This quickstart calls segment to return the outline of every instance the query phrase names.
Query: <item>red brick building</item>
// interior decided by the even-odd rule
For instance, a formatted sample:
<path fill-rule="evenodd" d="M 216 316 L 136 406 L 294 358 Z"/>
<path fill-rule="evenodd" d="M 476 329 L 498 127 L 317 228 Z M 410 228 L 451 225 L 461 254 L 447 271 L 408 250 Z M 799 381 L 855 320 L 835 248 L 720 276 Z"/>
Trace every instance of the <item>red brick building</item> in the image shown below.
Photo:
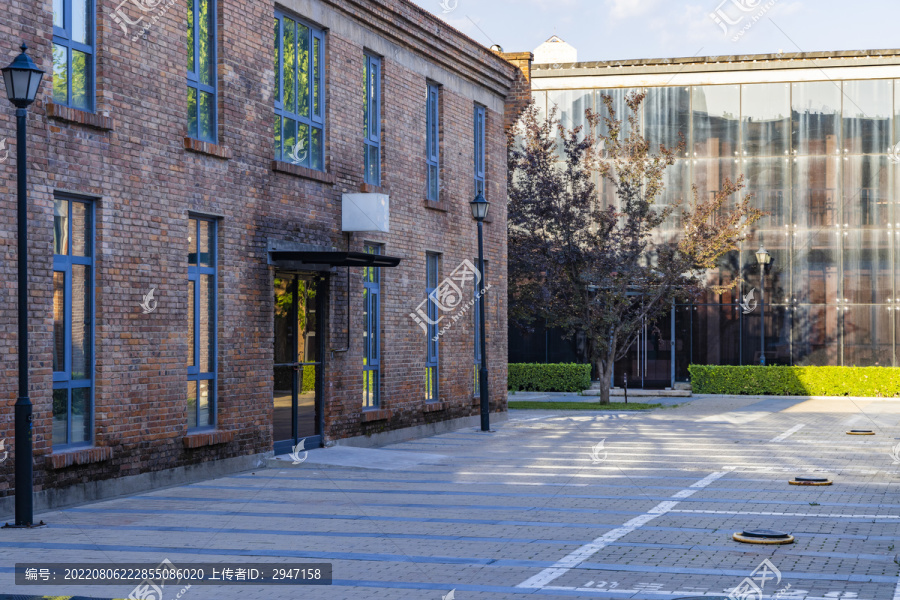
<path fill-rule="evenodd" d="M 2 64 L 12 61 L 22 40 L 46 75 L 37 100 L 28 112 L 31 357 L 37 508 L 114 493 L 123 489 L 138 489 L 212 473 L 248 468 L 303 441 L 306 448 L 335 443 L 375 444 L 407 435 L 477 423 L 474 319 L 476 228 L 468 204 L 482 186 L 492 207 L 485 227 L 491 407 L 498 417 L 506 410 L 506 214 L 505 121 L 507 100 L 528 98 L 517 67 L 405 0 L 303 0 L 267 1 L 193 0 L 193 5 L 155 0 L 126 0 L 114 7 L 89 0 L 10 4 L 0 29 Z M 10 509 L 13 477 L 13 405 L 17 395 L 15 153 L 14 109 L 4 98 L 0 131 L 0 228 L 3 240 L 0 318 L 0 395 L 5 406 L 0 431 L 11 457 L 0 465 L 1 506 Z"/>

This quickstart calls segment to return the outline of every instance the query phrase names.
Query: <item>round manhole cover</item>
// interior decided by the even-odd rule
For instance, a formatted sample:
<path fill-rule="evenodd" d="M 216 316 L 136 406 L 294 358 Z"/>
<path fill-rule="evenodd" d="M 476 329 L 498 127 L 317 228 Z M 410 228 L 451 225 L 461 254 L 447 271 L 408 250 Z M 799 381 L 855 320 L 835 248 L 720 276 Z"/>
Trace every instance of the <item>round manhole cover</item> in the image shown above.
<path fill-rule="evenodd" d="M 765 529 L 758 529 L 754 530 L 746 530 L 742 532 L 737 532 L 733 534 L 733 539 L 740 542 L 754 544 L 788 544 L 793 542 L 794 538 L 791 534 L 775 530 Z"/>
<path fill-rule="evenodd" d="M 832 480 L 827 478 L 815 477 L 796 477 L 788 482 L 792 485 L 823 486 L 832 485 Z"/>
<path fill-rule="evenodd" d="M 849 435 L 875 435 L 875 432 L 871 430 L 851 430 L 846 433 Z"/>
<path fill-rule="evenodd" d="M 775 538 L 784 539 L 790 537 L 789 533 L 768 529 L 760 529 L 756 530 L 746 530 L 742 532 L 742 536 L 757 538 Z"/>

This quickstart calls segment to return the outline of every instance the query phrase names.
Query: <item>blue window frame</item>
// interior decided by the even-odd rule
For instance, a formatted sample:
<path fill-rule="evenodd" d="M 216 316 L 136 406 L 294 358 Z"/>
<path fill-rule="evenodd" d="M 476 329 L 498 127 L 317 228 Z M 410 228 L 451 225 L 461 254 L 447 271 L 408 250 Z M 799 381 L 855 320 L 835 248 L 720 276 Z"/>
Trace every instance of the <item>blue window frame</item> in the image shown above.
<path fill-rule="evenodd" d="M 54 449 L 91 444 L 93 439 L 94 327 L 94 203 L 70 198 L 56 197 L 54 202 L 53 311 L 53 369 L 52 444 Z"/>
<path fill-rule="evenodd" d="M 216 21 L 216 0 L 188 0 L 187 15 L 187 46 L 188 61 L 187 76 L 188 136 L 203 141 L 215 142 L 217 138 L 217 73 L 216 46 L 217 42 Z"/>
<path fill-rule="evenodd" d="M 427 175 L 427 189 L 426 196 L 428 200 L 436 202 L 440 201 L 440 88 L 437 84 L 429 83 L 427 87 L 426 112 L 426 153 Z"/>
<path fill-rule="evenodd" d="M 477 396 L 480 392 L 480 368 L 482 363 L 481 342 L 481 334 L 480 305 L 482 301 L 481 291 L 487 286 L 486 277 L 486 273 L 488 265 L 487 261 L 484 262 L 484 270 L 481 274 L 481 282 L 474 285 L 474 324 L 475 341 L 474 348 L 474 394 Z M 473 260 L 473 264 L 478 268 L 479 261 L 477 257 Z"/>
<path fill-rule="evenodd" d="M 274 24 L 275 120 L 274 131 L 276 160 L 287 162 L 320 171 L 324 170 L 324 131 L 325 127 L 324 76 L 324 32 L 289 15 L 276 11 Z"/>
<path fill-rule="evenodd" d="M 381 59 L 367 54 L 365 60 L 364 76 L 365 81 L 364 120 L 365 135 L 364 148 L 365 182 L 374 185 L 381 185 Z"/>
<path fill-rule="evenodd" d="M 189 348 L 187 364 L 187 420 L 189 429 L 215 428 L 217 420 L 217 221 L 193 216 L 189 220 L 188 235 L 189 250 L 188 265 L 188 314 Z"/>
<path fill-rule="evenodd" d="M 86 111 L 94 111 L 95 27 L 95 11 L 94 0 L 53 0 L 53 46 L 52 55 L 53 65 L 52 90 L 54 103 Z"/>
<path fill-rule="evenodd" d="M 363 409 L 376 409 L 380 407 L 380 341 L 381 313 L 380 309 L 381 295 L 380 291 L 381 269 L 377 267 L 364 267 L 363 307 L 364 317 L 363 343 L 364 347 L 363 365 L 364 373 Z M 382 254 L 381 246 L 368 243 L 365 247 L 365 253 L 377 255 Z"/>
<path fill-rule="evenodd" d="M 437 289 L 440 269 L 440 254 L 428 253 L 426 257 L 426 275 L 427 313 L 428 318 L 427 329 L 427 346 L 425 372 L 425 397 L 427 402 L 437 402 L 439 398 L 439 348 L 438 307 L 431 294 Z"/>
<path fill-rule="evenodd" d="M 476 105 L 474 112 L 474 169 L 475 195 L 482 194 L 486 196 L 485 181 L 485 172 L 486 156 L 485 141 L 486 109 L 482 106 Z"/>

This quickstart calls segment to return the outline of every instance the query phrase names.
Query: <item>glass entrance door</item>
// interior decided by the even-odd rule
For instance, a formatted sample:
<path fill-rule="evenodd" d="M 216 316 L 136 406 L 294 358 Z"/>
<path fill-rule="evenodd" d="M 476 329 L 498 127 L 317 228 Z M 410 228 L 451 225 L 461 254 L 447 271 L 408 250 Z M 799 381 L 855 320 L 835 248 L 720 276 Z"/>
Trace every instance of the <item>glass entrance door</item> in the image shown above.
<path fill-rule="evenodd" d="M 275 277 L 274 354 L 274 392 L 273 435 L 276 455 L 290 452 L 302 440 L 305 449 L 316 448 L 322 445 L 321 359 L 322 353 L 320 346 L 323 338 L 320 334 L 322 298 L 319 289 L 320 278 L 278 272 Z"/>
<path fill-rule="evenodd" d="M 659 319 L 655 326 L 645 325 L 624 359 L 616 362 L 614 369 L 614 387 L 622 387 L 624 378 L 627 374 L 629 388 L 660 389 L 666 388 L 672 385 L 671 373 L 672 361 L 672 340 L 666 338 L 671 338 L 671 315 L 665 315 Z"/>

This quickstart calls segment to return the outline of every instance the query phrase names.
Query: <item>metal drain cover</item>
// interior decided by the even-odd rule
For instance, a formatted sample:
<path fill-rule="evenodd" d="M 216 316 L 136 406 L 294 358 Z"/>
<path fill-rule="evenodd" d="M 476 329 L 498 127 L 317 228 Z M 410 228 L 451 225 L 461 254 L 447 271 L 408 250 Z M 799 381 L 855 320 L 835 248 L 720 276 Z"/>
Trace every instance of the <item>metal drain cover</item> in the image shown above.
<path fill-rule="evenodd" d="M 742 535 L 746 537 L 759 538 L 770 538 L 785 539 L 791 536 L 790 534 L 774 530 L 764 529 L 757 530 L 746 530 L 742 532 Z"/>
<path fill-rule="evenodd" d="M 757 544 L 789 544 L 794 541 L 794 537 L 790 533 L 767 529 L 758 529 L 756 530 L 748 530 L 741 532 L 737 532 L 733 534 L 733 539 L 742 543 Z"/>
<path fill-rule="evenodd" d="M 788 482 L 792 485 L 809 486 L 823 486 L 832 485 L 832 480 L 827 478 L 813 477 L 804 477 L 796 477 Z"/>
<path fill-rule="evenodd" d="M 849 435 L 875 435 L 874 431 L 870 430 L 851 430 L 846 433 Z"/>

